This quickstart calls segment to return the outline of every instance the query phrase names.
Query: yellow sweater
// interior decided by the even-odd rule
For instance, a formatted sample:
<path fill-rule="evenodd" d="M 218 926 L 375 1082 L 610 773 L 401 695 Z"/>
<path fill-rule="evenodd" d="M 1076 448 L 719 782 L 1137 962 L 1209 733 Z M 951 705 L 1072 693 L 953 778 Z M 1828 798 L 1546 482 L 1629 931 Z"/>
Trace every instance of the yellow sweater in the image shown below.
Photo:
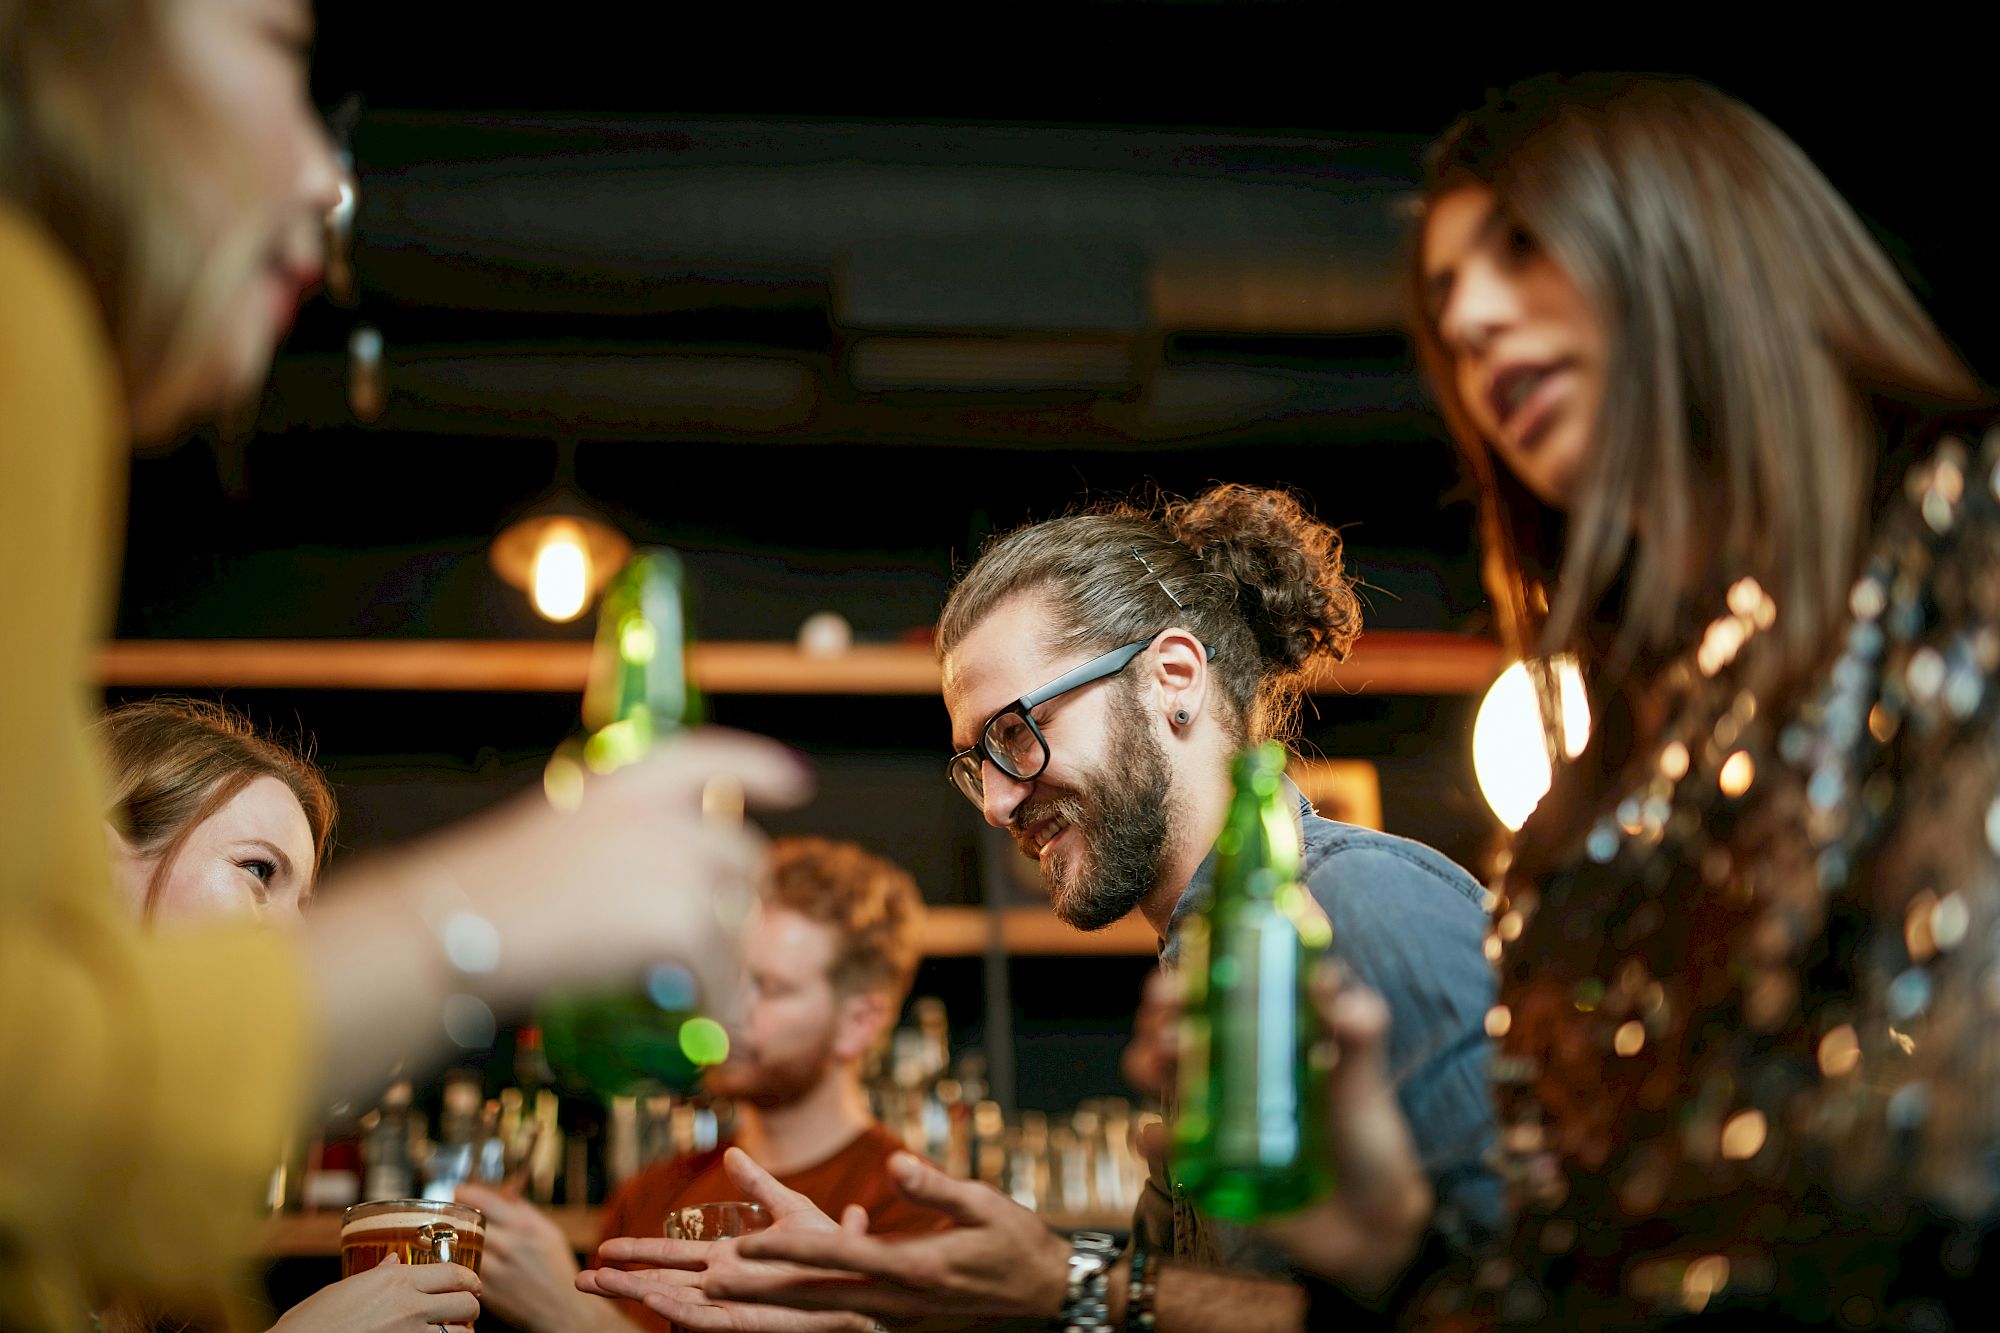
<path fill-rule="evenodd" d="M 228 1259 L 250 1243 L 259 1191 L 303 1105 L 306 1015 L 295 947 L 280 934 L 242 926 L 143 938 L 112 889 L 102 815 L 106 799 L 83 726 L 93 707 L 90 659 L 106 625 L 127 471 L 122 415 L 107 341 L 79 273 L 48 237 L 17 212 L 0 205 L 0 1329 L 15 1333 L 82 1327 L 93 1290 L 143 1290 L 188 1297 L 219 1291 Z"/>

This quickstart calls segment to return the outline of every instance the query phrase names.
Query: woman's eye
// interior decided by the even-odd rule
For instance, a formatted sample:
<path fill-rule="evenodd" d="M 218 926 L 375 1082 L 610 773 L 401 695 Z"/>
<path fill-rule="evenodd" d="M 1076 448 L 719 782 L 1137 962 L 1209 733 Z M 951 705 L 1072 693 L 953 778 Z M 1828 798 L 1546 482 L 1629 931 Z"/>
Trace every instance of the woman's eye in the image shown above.
<path fill-rule="evenodd" d="M 261 882 L 267 884 L 275 877 L 276 865 L 270 859 L 254 858 L 239 863 L 241 867 L 250 873 Z"/>

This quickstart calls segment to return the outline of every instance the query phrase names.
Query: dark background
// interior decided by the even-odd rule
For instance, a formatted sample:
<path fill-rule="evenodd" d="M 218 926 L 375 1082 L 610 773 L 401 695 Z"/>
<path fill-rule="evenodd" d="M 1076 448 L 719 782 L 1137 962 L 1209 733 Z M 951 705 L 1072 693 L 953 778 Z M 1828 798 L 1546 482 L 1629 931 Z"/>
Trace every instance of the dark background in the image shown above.
<path fill-rule="evenodd" d="M 546 626 L 489 569 L 486 543 L 553 479 L 559 438 L 575 444 L 575 483 L 632 536 L 690 552 L 704 637 L 787 639 L 811 610 L 838 609 L 865 639 L 891 640 L 929 625 L 952 575 L 987 534 L 1087 499 L 1233 480 L 1291 486 L 1344 532 L 1378 627 L 1484 632 L 1468 501 L 1395 324 L 1367 300 L 1322 327 L 1150 327 L 1118 267 L 1181 246 L 1341 264 L 1382 286 L 1422 144 L 1492 87 L 1545 69 L 1624 68 L 1695 74 L 1741 96 L 1794 136 L 1865 216 L 1976 368 L 1995 365 L 1994 252 L 1986 237 L 1990 81 L 1972 66 L 1966 34 L 1819 25 L 1764 40 L 1708 23 L 1601 41 L 1542 11 L 1487 25 L 1425 10 L 1399 20 L 1353 6 L 1100 4 L 1040 7 L 651 10 L 628 6 L 413 6 L 346 0 L 323 7 L 314 94 L 330 110 L 359 93 L 352 139 L 361 179 L 359 308 L 311 307 L 284 352 L 256 427 L 191 439 L 136 461 L 120 637 L 577 637 L 585 628 Z M 237 691 L 228 697 L 263 721 L 314 738 L 341 791 L 344 850 L 418 833 L 534 780 L 546 751 L 575 725 L 575 700 L 556 696 Z M 823 763 L 823 802 L 774 826 L 852 835 L 906 861 L 935 902 L 980 901 L 979 820 L 941 781 L 947 722 L 936 699 L 727 698 L 716 719 L 790 739 Z M 1379 765 L 1387 826 L 1477 864 L 1494 831 L 1469 775 L 1469 699 L 1358 696 L 1315 700 L 1306 745 Z M 1015 959 L 1010 970 L 1021 1105 L 1057 1108 L 1118 1089 L 1115 1057 L 1146 960 Z M 1130 381 L 1030 391 L 862 392 L 854 349 L 870 333 L 917 337 L 970 332 L 999 340 L 1105 341 L 1134 359 Z M 359 321 L 381 328 L 389 348 L 391 409 L 371 427 L 346 414 L 341 349 Z M 974 959 L 927 963 L 919 989 L 947 997 L 961 1043 L 979 1040 L 990 995 Z M 818 386 L 804 415 L 749 395 L 703 418 L 699 401 L 775 365 Z M 647 215 L 619 188 L 633 170 L 718 182 L 712 194 Z M 979 247 L 1005 228 L 1017 177 L 1051 220 L 1023 249 Z M 695 358 L 694 388 L 663 409 L 647 355 Z M 1142 416 L 1171 379 L 1196 424 L 1161 433 Z M 841 197 L 797 186 L 819 177 L 848 182 Z M 882 272 L 934 275 L 906 291 Z M 702 218 L 720 249 L 694 253 Z"/>

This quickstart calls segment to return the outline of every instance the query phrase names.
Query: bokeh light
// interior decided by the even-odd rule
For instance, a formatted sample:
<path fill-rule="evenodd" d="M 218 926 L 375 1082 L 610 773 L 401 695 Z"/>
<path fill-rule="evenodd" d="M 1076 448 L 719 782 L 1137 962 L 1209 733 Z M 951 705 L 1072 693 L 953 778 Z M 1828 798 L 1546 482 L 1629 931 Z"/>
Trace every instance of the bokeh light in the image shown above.
<path fill-rule="evenodd" d="M 1525 663 L 1516 662 L 1493 682 L 1480 706 L 1473 728 L 1473 766 L 1482 794 L 1500 821 L 1510 830 L 1518 830 L 1549 789 L 1552 779 L 1541 707 Z M 1573 659 L 1558 658 L 1555 664 L 1563 718 L 1563 739 L 1566 756 L 1573 758 L 1581 753 L 1589 737 L 1590 715 L 1581 673 Z"/>

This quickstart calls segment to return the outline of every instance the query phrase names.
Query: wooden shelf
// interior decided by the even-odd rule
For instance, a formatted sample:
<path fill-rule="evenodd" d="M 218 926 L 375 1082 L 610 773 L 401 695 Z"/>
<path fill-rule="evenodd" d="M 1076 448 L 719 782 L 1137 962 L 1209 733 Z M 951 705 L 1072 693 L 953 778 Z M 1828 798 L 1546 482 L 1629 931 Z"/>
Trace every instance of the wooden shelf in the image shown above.
<path fill-rule="evenodd" d="M 392 640 L 380 639 L 230 640 L 125 640 L 108 644 L 97 654 L 96 675 L 101 686 L 149 688 L 247 688 L 429 691 L 581 692 L 587 674 L 590 644 L 580 641 Z M 708 642 L 691 647 L 689 668 L 696 685 L 716 695 L 935 695 L 941 688 L 934 652 L 923 645 L 860 644 L 836 656 L 809 656 L 788 643 Z M 1383 631 L 1364 636 L 1349 661 L 1322 669 L 1310 683 L 1314 693 L 1459 694 L 1482 691 L 1505 665 L 1500 647 L 1487 639 L 1446 633 Z"/>
<path fill-rule="evenodd" d="M 1153 956 L 1157 951 L 1157 938 L 1150 925 L 1136 913 L 1103 930 L 1085 933 L 1060 921 L 1045 907 L 1004 908 L 999 921 L 1001 945 L 1009 955 L 1122 956 Z M 979 907 L 932 906 L 924 913 L 923 952 L 928 957 L 974 957 L 984 952 L 992 935 L 992 921 L 986 909 Z"/>

